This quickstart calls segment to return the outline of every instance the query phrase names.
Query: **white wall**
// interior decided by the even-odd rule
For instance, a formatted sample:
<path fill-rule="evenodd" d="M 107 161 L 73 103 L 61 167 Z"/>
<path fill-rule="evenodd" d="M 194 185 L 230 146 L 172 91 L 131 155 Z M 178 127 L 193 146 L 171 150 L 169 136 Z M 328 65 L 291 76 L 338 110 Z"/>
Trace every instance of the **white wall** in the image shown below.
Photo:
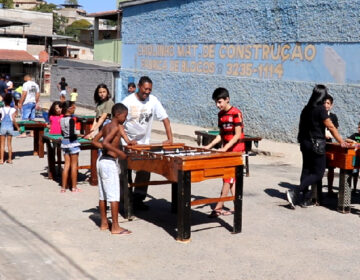
<path fill-rule="evenodd" d="M 27 39 L 25 38 L 1 38 L 0 36 L 0 49 L 17 50 L 22 50 L 26 51 L 27 49 Z"/>

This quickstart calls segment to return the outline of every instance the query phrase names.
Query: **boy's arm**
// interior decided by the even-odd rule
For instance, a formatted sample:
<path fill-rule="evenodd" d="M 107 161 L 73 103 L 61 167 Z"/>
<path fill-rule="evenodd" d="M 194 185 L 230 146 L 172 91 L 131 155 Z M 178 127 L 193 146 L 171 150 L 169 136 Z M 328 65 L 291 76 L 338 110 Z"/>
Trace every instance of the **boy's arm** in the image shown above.
<path fill-rule="evenodd" d="M 125 131 L 124 127 L 121 123 L 119 126 L 119 128 L 121 137 L 124 139 L 128 146 L 129 145 L 135 145 L 138 143 L 134 140 L 130 140 L 127 135 Z"/>
<path fill-rule="evenodd" d="M 164 125 L 166 134 L 167 136 L 167 140 L 163 141 L 163 144 L 172 144 L 173 142 L 173 137 L 171 128 L 170 121 L 167 117 L 166 119 L 162 120 Z"/>
<path fill-rule="evenodd" d="M 346 137 L 345 142 L 350 143 L 358 143 L 354 140 L 349 138 L 347 138 Z"/>
<path fill-rule="evenodd" d="M 206 149 L 210 149 L 216 145 L 217 144 L 221 142 L 221 136 L 219 135 L 217 135 L 212 142 L 205 146 L 204 148 Z"/>
<path fill-rule="evenodd" d="M 103 146 L 106 150 L 111 151 L 117 154 L 120 159 L 126 159 L 126 154 L 118 148 L 113 146 L 111 142 L 119 131 L 116 129 L 111 129 L 108 134 L 104 137 L 103 142 Z"/>
<path fill-rule="evenodd" d="M 225 152 L 235 144 L 240 138 L 242 132 L 242 128 L 240 126 L 236 126 L 235 129 L 235 134 L 233 138 L 223 147 L 220 149 L 218 150 L 222 151 L 226 151 Z"/>
<path fill-rule="evenodd" d="M 333 136 L 337 141 L 338 142 L 342 145 L 345 143 L 335 127 L 330 119 L 331 118 L 326 118 L 323 122 L 324 124 L 329 130 Z"/>
<path fill-rule="evenodd" d="M 93 138 L 92 143 L 94 146 L 100 149 L 103 149 L 103 144 L 99 141 L 103 135 L 103 130 L 99 130 L 101 131 Z"/>

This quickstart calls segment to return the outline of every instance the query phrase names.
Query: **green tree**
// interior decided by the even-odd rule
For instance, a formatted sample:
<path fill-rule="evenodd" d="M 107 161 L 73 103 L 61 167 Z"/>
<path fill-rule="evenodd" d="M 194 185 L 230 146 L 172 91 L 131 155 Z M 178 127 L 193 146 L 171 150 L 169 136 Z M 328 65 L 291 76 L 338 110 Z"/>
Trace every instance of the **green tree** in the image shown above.
<path fill-rule="evenodd" d="M 79 20 L 73 22 L 73 23 L 65 28 L 65 35 L 75 37 L 73 38 L 78 38 L 79 34 L 80 34 L 80 30 L 84 29 L 88 29 L 92 24 L 88 21 L 84 19 Z"/>
<path fill-rule="evenodd" d="M 55 13 L 53 13 L 53 32 L 54 32 L 59 35 L 65 35 L 65 27 L 68 21 L 69 20 L 65 17 L 59 14 Z"/>
<path fill-rule="evenodd" d="M 6 8 L 14 8 L 14 5 L 13 0 L 0 0 L 0 4 L 3 4 L 3 7 Z"/>
<path fill-rule="evenodd" d="M 38 5 L 31 10 L 36 11 L 47 13 L 50 13 L 57 9 L 57 6 L 56 5 L 51 3 L 50 4 L 44 3 L 42 3 Z"/>
<path fill-rule="evenodd" d="M 34 11 L 42 12 L 47 13 L 53 13 L 53 32 L 60 35 L 64 35 L 65 33 L 65 27 L 68 20 L 67 18 L 53 11 L 58 10 L 58 9 L 56 4 L 49 3 L 42 3 L 32 9 Z"/>

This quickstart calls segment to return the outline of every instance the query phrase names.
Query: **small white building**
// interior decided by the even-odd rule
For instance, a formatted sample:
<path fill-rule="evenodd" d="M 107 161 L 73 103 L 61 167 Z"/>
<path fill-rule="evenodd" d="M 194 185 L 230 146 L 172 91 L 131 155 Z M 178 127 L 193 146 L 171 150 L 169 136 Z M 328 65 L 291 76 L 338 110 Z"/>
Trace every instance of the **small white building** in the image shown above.
<path fill-rule="evenodd" d="M 41 4 L 45 3 L 45 1 L 41 0 L 13 0 L 15 10 L 16 9 L 32 9 Z"/>
<path fill-rule="evenodd" d="M 16 87 L 17 86 L 23 83 L 23 78 L 26 73 L 31 73 L 38 82 L 39 76 L 38 60 L 33 56 L 27 52 L 27 38 L 4 38 L 0 37 L 0 72 L 5 74 L 10 75 L 11 79 L 14 83 Z"/>
<path fill-rule="evenodd" d="M 53 51 L 54 56 L 61 56 L 61 57 L 77 59 L 84 60 L 93 60 L 93 49 L 91 45 L 89 45 L 82 43 L 76 41 L 72 39 L 53 39 L 52 49 Z"/>

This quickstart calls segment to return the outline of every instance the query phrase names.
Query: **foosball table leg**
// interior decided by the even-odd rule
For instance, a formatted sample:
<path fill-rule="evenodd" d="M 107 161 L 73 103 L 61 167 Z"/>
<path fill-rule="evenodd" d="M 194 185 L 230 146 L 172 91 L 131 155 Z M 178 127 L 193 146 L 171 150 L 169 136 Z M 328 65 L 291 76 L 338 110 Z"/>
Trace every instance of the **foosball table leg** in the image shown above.
<path fill-rule="evenodd" d="M 339 187 L 338 200 L 338 211 L 342 213 L 348 213 L 350 212 L 351 194 L 351 186 L 352 170 L 350 170 L 340 169 Z"/>
<path fill-rule="evenodd" d="M 121 160 L 120 163 L 121 172 L 120 176 L 121 188 L 121 193 L 123 197 L 123 201 L 124 217 L 129 220 L 132 220 L 134 215 L 133 208 L 133 200 L 132 189 L 129 185 L 129 180 L 130 182 L 132 181 L 131 174 L 131 170 L 128 170 L 127 165 L 127 161 L 125 160 Z"/>
<path fill-rule="evenodd" d="M 173 213 L 177 213 L 178 203 L 177 196 L 178 198 L 178 184 L 176 183 L 172 183 L 172 189 L 171 196 L 172 194 L 171 208 L 171 212 Z"/>
<path fill-rule="evenodd" d="M 234 217 L 234 222 L 233 233 L 240 233 L 242 230 L 242 214 L 243 194 L 243 177 L 244 167 L 245 166 L 241 165 L 236 167 L 235 173 L 236 177 L 235 185 L 235 189 L 234 210 L 235 208 Z"/>
<path fill-rule="evenodd" d="M 177 231 L 178 229 L 177 241 L 186 242 L 190 240 L 191 230 L 190 222 L 191 204 L 191 175 L 190 171 L 178 171 L 178 181 L 177 204 L 178 208 L 177 215 Z"/>

